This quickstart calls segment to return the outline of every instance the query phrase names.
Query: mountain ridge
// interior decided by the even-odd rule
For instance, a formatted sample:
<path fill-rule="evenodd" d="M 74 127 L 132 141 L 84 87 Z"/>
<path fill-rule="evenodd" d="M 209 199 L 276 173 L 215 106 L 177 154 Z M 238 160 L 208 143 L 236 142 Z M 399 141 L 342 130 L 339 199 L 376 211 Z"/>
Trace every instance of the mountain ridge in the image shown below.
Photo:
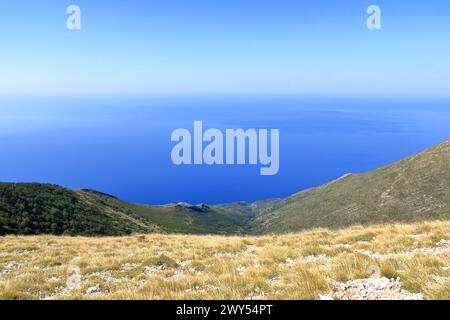
<path fill-rule="evenodd" d="M 450 155 L 450 139 L 423 151 L 393 163 L 368 172 L 347 175 L 328 183 L 296 193 L 282 200 L 283 204 L 278 208 L 256 218 L 258 231 L 290 232 L 315 227 L 344 227 L 353 224 L 362 224 L 392 222 L 416 222 L 422 219 L 437 218 L 450 219 L 450 167 L 449 163 Z"/>

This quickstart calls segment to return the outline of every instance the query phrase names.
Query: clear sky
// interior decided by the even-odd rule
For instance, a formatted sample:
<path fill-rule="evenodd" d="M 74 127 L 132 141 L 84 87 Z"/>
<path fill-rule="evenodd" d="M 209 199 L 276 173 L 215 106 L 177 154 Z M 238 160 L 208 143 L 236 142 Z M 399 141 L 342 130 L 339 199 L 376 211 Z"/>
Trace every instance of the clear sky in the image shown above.
<path fill-rule="evenodd" d="M 421 1 L 413 0 L 341 0 L 239 0 L 216 1 L 212 0 L 108 0 L 75 0 L 71 1 L 39 0 L 0 0 L 0 94 L 110 94 L 188 93 L 315 94 L 372 94 L 447 95 L 450 89 L 450 0 Z M 366 8 L 373 3 L 382 8 L 382 31 L 369 31 L 366 27 Z M 82 14 L 82 28 L 79 32 L 66 30 L 67 7 L 72 4 L 80 5 Z"/>

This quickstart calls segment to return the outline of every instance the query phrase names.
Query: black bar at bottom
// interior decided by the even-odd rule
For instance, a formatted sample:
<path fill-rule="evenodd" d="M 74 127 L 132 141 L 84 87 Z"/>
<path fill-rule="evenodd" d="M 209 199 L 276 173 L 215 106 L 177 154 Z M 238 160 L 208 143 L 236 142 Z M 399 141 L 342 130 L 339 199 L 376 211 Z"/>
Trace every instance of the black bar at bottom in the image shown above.
<path fill-rule="evenodd" d="M 401 313 L 403 318 L 408 315 L 414 315 L 418 312 L 427 312 L 428 307 L 432 312 L 438 312 L 438 308 L 443 308 L 447 310 L 450 305 L 449 301 L 302 301 L 240 301 L 228 300 L 216 301 L 191 300 L 187 301 L 0 301 L 0 307 L 1 313 L 9 311 L 16 317 L 24 316 L 31 313 L 35 316 L 42 316 L 48 318 L 62 319 L 68 315 L 72 317 L 89 318 L 96 315 L 104 317 L 106 313 L 129 320 L 134 318 L 145 319 L 275 319 L 282 317 L 286 319 L 308 319 L 327 315 L 340 316 L 357 319 L 369 315 L 373 317 L 386 317 L 390 308 Z"/>

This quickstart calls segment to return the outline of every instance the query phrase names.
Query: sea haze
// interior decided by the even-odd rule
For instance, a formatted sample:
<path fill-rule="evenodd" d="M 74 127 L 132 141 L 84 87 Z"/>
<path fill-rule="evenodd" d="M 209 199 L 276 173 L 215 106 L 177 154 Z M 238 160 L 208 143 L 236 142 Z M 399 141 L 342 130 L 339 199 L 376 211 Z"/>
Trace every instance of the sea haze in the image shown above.
<path fill-rule="evenodd" d="M 300 190 L 321 184 L 345 174 L 366 171 L 392 162 L 450 138 L 450 99 L 355 98 L 301 97 L 190 97 L 90 97 L 76 98 L 66 97 L 0 98 L 0 180 L 11 182 L 48 182 L 71 188 L 90 188 L 113 194 L 128 201 L 156 204 L 184 201 L 194 203 L 218 203 L 236 201 L 253 201 L 261 199 L 287 196 Z M 260 165 L 247 166 L 174 166 L 169 155 L 174 144 L 170 140 L 171 132 L 178 127 L 192 130 L 193 120 L 203 120 L 204 129 L 211 128 L 280 128 L 280 170 L 277 176 L 259 176 Z"/>

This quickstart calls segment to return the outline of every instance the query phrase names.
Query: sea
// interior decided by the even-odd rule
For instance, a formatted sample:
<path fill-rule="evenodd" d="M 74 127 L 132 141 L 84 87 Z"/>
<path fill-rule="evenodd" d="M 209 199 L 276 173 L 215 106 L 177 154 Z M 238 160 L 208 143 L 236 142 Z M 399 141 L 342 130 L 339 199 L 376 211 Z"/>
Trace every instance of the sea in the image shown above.
<path fill-rule="evenodd" d="M 122 96 L 12 96 L 0 97 L 0 182 L 42 182 L 56 184 L 72 189 L 87 188 L 109 193 L 127 201 L 150 204 L 158 204 L 184 202 L 213 204 L 238 201 L 252 202 L 261 199 L 285 197 L 296 192 L 322 184 L 348 173 L 360 173 L 386 165 L 450 138 L 450 99 L 433 97 L 309 96 L 211 95 Z M 279 173 L 272 176 L 260 176 L 260 165 L 174 165 L 171 160 L 172 141 L 171 134 L 175 129 L 185 128 L 192 131 L 194 121 L 202 121 L 204 128 L 231 129 L 280 129 Z"/>

